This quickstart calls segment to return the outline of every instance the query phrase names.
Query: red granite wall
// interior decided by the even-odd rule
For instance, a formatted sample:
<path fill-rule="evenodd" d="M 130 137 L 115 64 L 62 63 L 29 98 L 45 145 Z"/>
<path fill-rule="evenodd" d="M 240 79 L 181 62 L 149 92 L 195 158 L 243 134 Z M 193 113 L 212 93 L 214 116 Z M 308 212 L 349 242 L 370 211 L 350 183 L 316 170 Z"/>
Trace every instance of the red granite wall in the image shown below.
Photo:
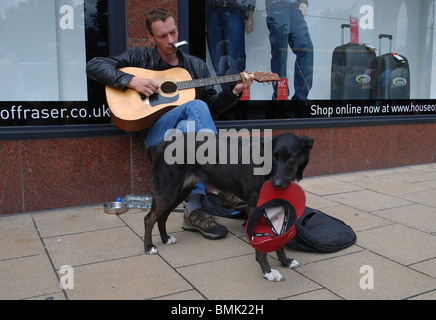
<path fill-rule="evenodd" d="M 0 141 L 0 156 L 1 160 L 0 175 L 1 179 L 0 190 L 0 214 L 17 213 L 107 202 L 129 193 L 150 193 L 150 165 L 142 141 L 126 137 L 110 138 L 95 138 L 16 141 Z M 299 135 L 304 134 L 316 139 L 310 163 L 306 171 L 306 176 L 312 176 L 402 166 L 436 162 L 436 124 L 397 125 L 317 129 L 288 130 Z M 273 132 L 278 134 L 286 130 Z"/>

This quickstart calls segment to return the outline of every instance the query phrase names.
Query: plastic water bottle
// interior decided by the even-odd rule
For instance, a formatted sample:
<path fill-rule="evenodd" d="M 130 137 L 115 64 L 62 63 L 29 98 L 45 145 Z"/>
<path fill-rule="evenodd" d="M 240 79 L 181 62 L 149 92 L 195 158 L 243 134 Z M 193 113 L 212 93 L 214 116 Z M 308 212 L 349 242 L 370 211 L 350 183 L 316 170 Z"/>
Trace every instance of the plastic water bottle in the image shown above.
<path fill-rule="evenodd" d="M 126 195 L 125 197 L 116 199 L 118 202 L 122 202 L 126 204 L 127 208 L 131 209 L 132 208 L 139 208 L 145 210 L 150 210 L 152 205 L 153 196 L 151 195 Z"/>

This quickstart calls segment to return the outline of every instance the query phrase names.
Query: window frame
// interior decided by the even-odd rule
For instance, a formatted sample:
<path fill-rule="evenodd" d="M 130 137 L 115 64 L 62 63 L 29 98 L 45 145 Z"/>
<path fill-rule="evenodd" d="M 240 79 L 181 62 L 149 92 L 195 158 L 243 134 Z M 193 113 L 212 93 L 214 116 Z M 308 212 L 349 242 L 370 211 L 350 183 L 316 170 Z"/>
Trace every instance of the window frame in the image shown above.
<path fill-rule="evenodd" d="M 382 125 L 409 124 L 423 124 L 436 122 L 436 113 L 421 115 L 380 115 L 380 114 L 369 116 L 365 115 L 357 116 L 348 116 L 326 117 L 319 116 L 287 119 L 283 118 L 267 119 L 235 120 L 215 121 L 217 128 L 224 128 L 232 127 L 241 128 L 262 128 L 285 129 L 319 128 L 342 127 Z M 206 61 L 206 37 L 205 32 L 199 32 L 199 30 L 203 30 L 206 23 L 206 0 L 201 4 L 197 1 L 191 0 L 187 1 L 179 0 L 179 11 L 183 10 L 185 19 L 179 23 L 179 28 L 184 38 L 190 43 L 191 53 L 201 58 Z M 277 106 L 282 105 L 291 106 L 295 102 L 289 101 L 254 100 L 256 101 L 240 101 L 237 106 L 247 109 L 259 107 L 259 105 L 275 104 Z M 332 105 L 336 107 L 343 105 L 345 100 L 308 100 L 313 104 L 320 104 L 321 107 Z M 436 99 L 410 99 L 406 102 L 412 102 L 416 105 L 430 100 L 436 104 Z M 186 13 L 196 18 L 190 21 Z M 188 27 L 184 26 L 182 22 L 186 24 L 186 20 L 190 23 Z M 386 100 L 387 104 L 394 100 Z M 380 100 L 370 100 L 376 102 L 380 102 Z M 355 101 L 359 107 L 359 101 Z M 400 103 L 405 101 L 397 101 Z"/>
<path fill-rule="evenodd" d="M 126 134 L 111 123 L 105 124 L 85 124 L 63 125 L 11 126 L 0 126 L 0 140 L 34 139 L 55 138 L 93 137 L 104 136 L 118 136 Z M 127 12 L 125 0 L 108 0 L 109 44 L 110 55 L 116 55 L 122 53 L 127 49 Z"/>
<path fill-rule="evenodd" d="M 386 125 L 423 124 L 436 122 L 436 114 L 420 115 L 358 116 L 355 117 L 319 118 L 264 119 L 216 121 L 217 128 L 257 128 L 261 129 L 268 128 L 277 130 L 296 129 L 373 126 Z M 36 139 L 92 137 L 111 136 L 122 136 L 127 134 L 112 124 L 77 124 L 73 125 L 8 126 L 0 127 L 0 140 Z M 182 49 L 187 52 L 192 51 L 193 43 L 196 44 L 194 49 L 199 57 L 205 59 L 206 52 L 205 47 L 205 35 L 200 32 L 198 26 L 206 21 L 198 17 L 198 0 L 197 5 L 189 6 L 193 0 L 178 0 L 179 20 L 179 32 L 181 40 L 186 40 L 190 43 L 190 47 Z M 108 0 L 109 37 L 111 56 L 124 52 L 127 48 L 127 16 L 126 1 L 114 0 Z M 263 101 L 242 101 L 238 104 L 249 108 L 251 104 L 259 104 Z M 189 16 L 195 16 L 195 19 L 190 20 Z"/>

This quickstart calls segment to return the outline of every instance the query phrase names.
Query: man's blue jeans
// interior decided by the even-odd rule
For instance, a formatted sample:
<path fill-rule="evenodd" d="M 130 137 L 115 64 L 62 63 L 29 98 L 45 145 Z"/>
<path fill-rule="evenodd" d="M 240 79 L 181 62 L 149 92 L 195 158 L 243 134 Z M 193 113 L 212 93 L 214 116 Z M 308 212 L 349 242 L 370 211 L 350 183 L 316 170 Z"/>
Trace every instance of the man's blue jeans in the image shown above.
<path fill-rule="evenodd" d="M 237 74 L 245 70 L 246 63 L 245 42 L 245 14 L 243 10 L 238 8 L 226 7 L 221 8 L 209 8 L 207 11 L 207 42 L 212 62 L 217 76 L 222 76 L 228 74 Z M 224 84 L 223 89 L 227 88 L 230 85 Z"/>
<path fill-rule="evenodd" d="M 312 87 L 313 75 L 313 65 L 314 59 L 313 46 L 307 25 L 304 17 L 297 3 L 291 3 L 283 1 L 271 1 L 267 3 L 267 24 L 270 34 L 269 36 L 271 45 L 271 71 L 278 74 L 282 78 L 287 78 L 287 70 L 288 44 L 296 56 L 296 60 L 294 70 L 294 91 L 293 100 L 307 100 L 308 94 Z M 277 85 L 274 85 L 274 90 L 273 99 L 277 99 Z"/>
<path fill-rule="evenodd" d="M 165 113 L 156 121 L 154 125 L 147 129 L 146 135 L 144 141 L 147 148 L 157 146 L 162 141 L 163 141 L 166 134 L 169 130 L 176 128 L 183 132 L 190 132 L 194 131 L 197 132 L 201 130 L 210 130 L 211 132 L 218 133 L 214 122 L 212 118 L 207 104 L 200 100 L 193 100 L 177 107 Z M 206 185 L 203 183 L 198 183 L 190 194 L 197 194 L 206 195 Z M 194 128 L 191 124 L 195 124 Z"/>

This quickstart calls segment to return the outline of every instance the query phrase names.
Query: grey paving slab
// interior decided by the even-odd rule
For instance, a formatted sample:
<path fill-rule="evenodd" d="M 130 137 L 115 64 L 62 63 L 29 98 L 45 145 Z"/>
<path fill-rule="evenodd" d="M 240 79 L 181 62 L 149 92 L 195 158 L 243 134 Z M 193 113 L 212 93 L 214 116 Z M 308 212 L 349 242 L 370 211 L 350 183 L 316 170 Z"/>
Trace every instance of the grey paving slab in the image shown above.
<path fill-rule="evenodd" d="M 436 209 L 436 189 L 432 190 L 430 190 L 404 195 L 403 198 L 409 201 L 429 206 L 435 209 Z"/>
<path fill-rule="evenodd" d="M 104 214 L 101 204 L 76 208 L 68 208 L 27 214 L 0 216 L 0 299 L 64 300 L 95 299 L 218 300 L 261 300 L 284 299 L 288 300 L 393 299 L 436 300 L 436 164 L 424 165 L 307 178 L 300 183 L 306 191 L 307 206 L 320 210 L 343 221 L 354 229 L 357 236 L 357 243 L 339 252 L 325 254 L 304 252 L 286 247 L 286 255 L 301 262 L 301 267 L 295 270 L 281 268 L 275 253 L 269 254 L 269 260 L 273 268 L 278 269 L 287 281 L 273 284 L 264 279 L 254 254 L 254 249 L 246 242 L 243 220 L 216 219 L 228 228 L 229 233 L 224 239 L 213 241 L 205 239 L 199 234 L 182 231 L 183 215 L 182 205 L 169 216 L 167 230 L 179 240 L 175 245 L 166 245 L 161 242 L 157 228 L 153 229 L 153 239 L 159 251 L 158 255 L 146 256 L 143 249 L 143 219 L 147 211 L 131 210 L 121 216 Z M 73 288 L 60 288 L 64 275 L 59 270 L 70 265 Z"/>
<path fill-rule="evenodd" d="M 32 215 L 40 233 L 43 238 L 61 235 L 73 234 L 83 232 L 99 230 L 108 228 L 119 227 L 124 225 L 116 215 L 104 214 L 102 205 L 94 205 L 96 206 L 91 206 L 76 208 L 71 208 L 44 212 Z"/>
<path fill-rule="evenodd" d="M 0 242 L 1 246 L 0 255 L 0 260 L 29 256 L 36 255 L 44 254 L 44 248 L 37 232 L 34 228 L 21 228 L 19 229 L 12 229 L 0 230 Z"/>
<path fill-rule="evenodd" d="M 178 271 L 204 295 L 207 299 L 216 300 L 238 300 L 242 299 L 251 300 L 268 300 L 284 298 L 298 294 L 315 290 L 320 287 L 318 284 L 290 269 L 282 268 L 278 262 L 270 259 L 271 266 L 276 269 L 285 277 L 286 281 L 278 282 L 272 282 L 266 281 L 263 277 L 259 266 L 256 261 L 253 254 L 238 257 L 231 259 L 226 259 L 215 261 L 179 268 Z"/>
<path fill-rule="evenodd" d="M 360 230 L 369 229 L 380 226 L 392 224 L 393 222 L 382 215 L 378 216 L 378 215 L 353 208 L 342 204 L 338 204 L 338 205 L 321 209 L 323 212 L 331 216 L 341 220 L 346 224 L 352 227 L 355 232 Z"/>
<path fill-rule="evenodd" d="M 202 263 L 210 261 L 215 261 L 254 253 L 254 249 L 246 242 L 231 234 L 227 235 L 225 238 L 217 240 L 210 240 L 204 239 L 199 233 L 185 232 L 174 234 L 177 237 L 178 243 L 171 245 L 166 245 L 162 243 L 159 236 L 155 236 L 153 239 L 155 245 L 156 245 L 160 255 L 173 266 L 177 268 L 177 267 Z"/>
<path fill-rule="evenodd" d="M 389 195 L 393 196 L 413 193 L 420 192 L 428 190 L 426 185 L 422 183 L 415 183 L 407 181 L 402 181 L 395 178 L 387 177 L 374 180 L 362 182 L 356 182 L 355 185 L 358 185 L 363 188 Z"/>
<path fill-rule="evenodd" d="M 16 215 L 8 215 L 0 216 L 0 231 L 5 230 L 11 229 L 15 230 L 27 228 L 34 228 L 34 224 L 32 219 L 32 215 L 28 214 L 18 214 Z"/>
<path fill-rule="evenodd" d="M 318 178 L 313 178 L 303 179 L 300 184 L 303 189 L 307 192 L 310 192 L 314 194 L 322 196 L 353 191 L 362 190 L 362 188 L 358 186 L 340 181 L 336 179 L 329 177 L 322 177 Z"/>
<path fill-rule="evenodd" d="M 0 277 L 1 281 L 0 292 L 0 300 L 8 300 L 29 299 L 31 298 L 38 299 L 48 295 L 59 294 L 62 292 L 58 279 L 53 271 L 53 268 L 47 256 L 43 254 L 39 255 L 30 256 L 0 261 Z M 64 296 L 58 295 L 62 298 Z"/>
<path fill-rule="evenodd" d="M 318 283 L 340 297 L 349 300 L 378 300 L 382 299 L 389 300 L 407 299 L 423 292 L 428 292 L 436 289 L 436 279 L 415 271 L 372 252 L 366 251 L 356 253 L 302 266 L 298 272 Z M 361 269 L 365 266 L 372 267 L 373 283 L 372 289 L 370 283 L 366 278 L 370 275 L 368 269 Z"/>
<path fill-rule="evenodd" d="M 432 258 L 436 258 L 436 236 L 398 224 L 394 224 L 392 225 L 385 226 L 357 232 L 358 240 L 358 245 L 378 254 L 405 265 L 409 265 L 415 263 Z"/>
<path fill-rule="evenodd" d="M 411 265 L 409 267 L 415 270 L 419 271 L 436 279 L 436 258 L 433 259 L 425 260 L 421 262 Z"/>
<path fill-rule="evenodd" d="M 343 299 L 326 289 L 318 289 L 305 293 L 299 294 L 283 299 L 284 300 L 343 300 Z"/>
<path fill-rule="evenodd" d="M 365 190 L 361 191 L 358 191 L 338 194 L 326 196 L 327 199 L 364 211 L 368 212 L 385 209 L 403 206 L 411 204 L 411 202 L 395 197 L 390 196 L 369 190 Z"/>
<path fill-rule="evenodd" d="M 397 222 L 404 225 L 426 232 L 431 233 L 436 233 L 436 209 L 431 207 L 419 204 L 413 204 L 411 205 L 372 212 L 372 214 L 391 221 Z"/>
<path fill-rule="evenodd" d="M 76 266 L 139 255 L 144 254 L 143 242 L 126 227 L 116 228 L 63 236 L 48 238 L 44 240 L 47 250 L 53 262 L 54 266 L 58 269 L 64 265 Z"/>
<path fill-rule="evenodd" d="M 74 289 L 66 291 L 69 299 L 76 300 L 141 300 L 154 298 L 187 291 L 193 288 L 176 272 L 165 262 L 158 256 L 148 256 L 142 255 L 139 256 L 85 265 L 74 268 Z"/>
<path fill-rule="evenodd" d="M 322 209 L 334 206 L 335 206 L 339 203 L 330 200 L 325 197 L 320 196 L 313 194 L 309 192 L 306 192 L 306 206 L 313 208 Z"/>

